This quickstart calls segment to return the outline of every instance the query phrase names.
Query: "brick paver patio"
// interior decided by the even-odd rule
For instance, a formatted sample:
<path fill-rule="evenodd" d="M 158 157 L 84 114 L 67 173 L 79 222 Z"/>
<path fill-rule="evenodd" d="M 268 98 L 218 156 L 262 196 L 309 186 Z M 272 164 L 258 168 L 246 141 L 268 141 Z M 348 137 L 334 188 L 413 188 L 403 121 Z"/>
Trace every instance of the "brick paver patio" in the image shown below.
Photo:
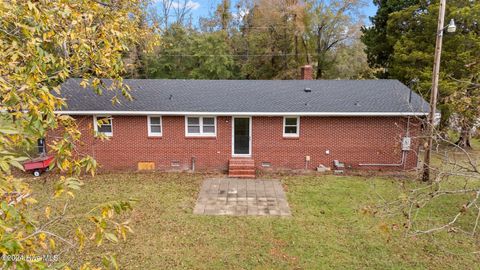
<path fill-rule="evenodd" d="M 277 180 L 263 180 L 259 179 L 255 180 L 245 179 L 223 178 L 225 179 L 208 179 L 203 182 L 196 205 L 193 211 L 194 214 L 211 215 L 232 215 L 236 216 L 243 215 L 257 215 L 290 216 L 291 212 L 284 192 L 280 182 Z"/>

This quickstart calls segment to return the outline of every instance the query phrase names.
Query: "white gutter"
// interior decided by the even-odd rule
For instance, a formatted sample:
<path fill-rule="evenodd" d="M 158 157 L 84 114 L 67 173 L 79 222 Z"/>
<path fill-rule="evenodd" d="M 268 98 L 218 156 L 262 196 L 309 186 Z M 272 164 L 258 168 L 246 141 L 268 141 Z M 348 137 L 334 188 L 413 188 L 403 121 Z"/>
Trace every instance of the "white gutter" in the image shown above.
<path fill-rule="evenodd" d="M 428 114 L 427 112 L 199 112 L 177 111 L 179 112 L 171 111 L 70 111 L 66 110 L 64 111 L 55 111 L 56 114 L 75 115 L 132 115 L 130 116 L 139 115 L 194 115 L 217 116 L 344 116 L 382 116 L 386 117 L 403 116 L 424 116 Z"/>

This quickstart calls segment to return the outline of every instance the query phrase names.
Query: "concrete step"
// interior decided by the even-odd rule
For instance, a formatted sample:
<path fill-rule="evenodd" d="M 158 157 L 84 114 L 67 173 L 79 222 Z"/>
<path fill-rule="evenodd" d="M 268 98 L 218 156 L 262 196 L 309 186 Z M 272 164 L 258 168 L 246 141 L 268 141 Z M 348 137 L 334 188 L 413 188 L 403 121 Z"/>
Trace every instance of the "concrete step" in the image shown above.
<path fill-rule="evenodd" d="M 233 169 L 229 170 L 229 175 L 230 173 L 233 174 L 248 174 L 255 175 L 255 169 L 236 169 L 232 170 Z"/>
<path fill-rule="evenodd" d="M 245 159 L 239 158 L 237 159 L 230 159 L 229 162 L 229 171 L 228 173 L 229 177 L 244 178 L 255 178 L 256 176 L 256 172 L 254 160 L 250 159 Z"/>
<path fill-rule="evenodd" d="M 256 177 L 256 173 L 255 170 L 248 169 L 250 170 L 229 170 L 228 175 L 230 177 L 238 177 L 243 178 L 241 177 L 250 178 L 254 178 Z"/>
<path fill-rule="evenodd" d="M 244 164 L 230 164 L 229 166 L 229 170 L 236 170 L 253 169 L 254 171 L 255 167 L 254 165 Z"/>
<path fill-rule="evenodd" d="M 243 175 L 229 174 L 228 177 L 235 178 L 249 178 L 253 179 L 257 177 L 254 175 Z"/>
<path fill-rule="evenodd" d="M 233 164 L 229 164 L 229 168 L 239 168 L 243 167 L 248 168 L 255 168 L 255 165 L 253 164 L 240 164 L 237 163 Z"/>
<path fill-rule="evenodd" d="M 228 163 L 230 165 L 235 165 L 239 164 L 246 165 L 250 165 L 254 166 L 255 165 L 255 161 L 254 163 L 253 159 L 230 159 Z"/>

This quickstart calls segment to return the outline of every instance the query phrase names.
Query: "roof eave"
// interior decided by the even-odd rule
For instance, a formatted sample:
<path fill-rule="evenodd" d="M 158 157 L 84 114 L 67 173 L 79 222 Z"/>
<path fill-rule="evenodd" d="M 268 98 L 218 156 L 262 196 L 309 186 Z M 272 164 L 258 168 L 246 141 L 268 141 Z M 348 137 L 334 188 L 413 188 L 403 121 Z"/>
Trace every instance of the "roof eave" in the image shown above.
<path fill-rule="evenodd" d="M 384 117 L 395 116 L 424 116 L 428 114 L 428 112 L 198 112 L 176 111 L 73 111 L 63 110 L 61 111 L 55 111 L 56 114 L 73 115 L 124 115 L 131 116 L 154 115 L 161 115 L 182 116 L 189 115 L 222 116 L 322 116 L 326 117 L 331 116 L 380 116 Z"/>

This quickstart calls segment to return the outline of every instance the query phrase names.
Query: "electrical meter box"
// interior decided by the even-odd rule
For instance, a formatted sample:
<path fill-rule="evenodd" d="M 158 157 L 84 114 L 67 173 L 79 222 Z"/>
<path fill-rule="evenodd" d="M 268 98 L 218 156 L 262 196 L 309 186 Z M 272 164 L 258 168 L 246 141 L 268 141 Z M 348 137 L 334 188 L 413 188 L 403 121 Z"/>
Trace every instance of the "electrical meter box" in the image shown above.
<path fill-rule="evenodd" d="M 402 150 L 405 151 L 411 150 L 411 138 L 409 137 L 403 137 L 402 142 Z"/>

